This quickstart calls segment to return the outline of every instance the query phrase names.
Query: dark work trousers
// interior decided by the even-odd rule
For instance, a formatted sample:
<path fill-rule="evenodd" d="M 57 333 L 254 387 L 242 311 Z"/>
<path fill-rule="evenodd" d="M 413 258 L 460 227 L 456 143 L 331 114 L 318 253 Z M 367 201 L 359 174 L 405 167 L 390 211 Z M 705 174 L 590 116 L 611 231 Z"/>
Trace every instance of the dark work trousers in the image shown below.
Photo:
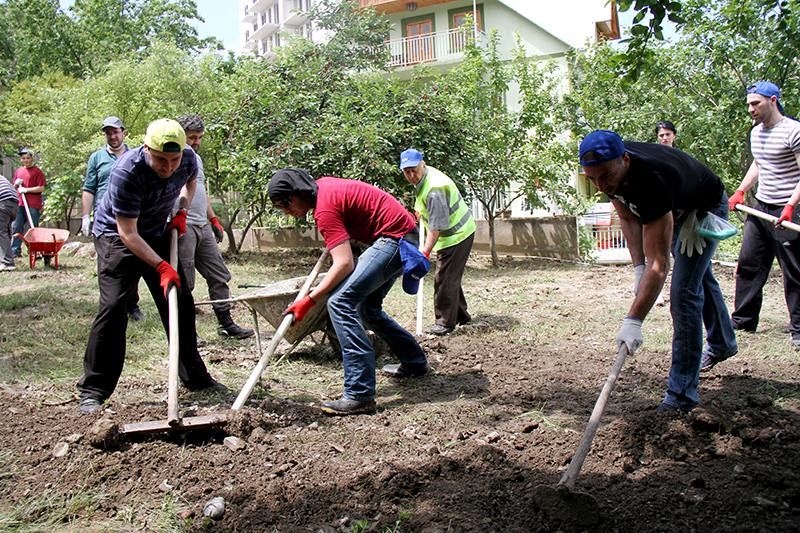
<path fill-rule="evenodd" d="M 735 309 L 731 316 L 735 329 L 755 331 L 758 324 L 763 295 L 763 288 L 768 278 L 775 256 L 783 273 L 784 291 L 790 319 L 790 331 L 792 335 L 800 335 L 800 234 L 792 230 L 778 229 L 769 222 L 748 214 L 744 227 L 743 240 L 736 271 Z M 766 204 L 759 201 L 754 208 L 780 218 L 783 206 Z M 800 223 L 797 211 L 792 215 L 792 222 Z"/>
<path fill-rule="evenodd" d="M 434 305 L 436 324 L 446 327 L 454 327 L 459 324 L 464 324 L 470 322 L 471 318 L 467 310 L 467 305 L 462 288 L 462 278 L 474 239 L 474 233 L 466 239 L 456 245 L 446 248 L 437 251 L 437 263 L 434 284 Z"/>
<path fill-rule="evenodd" d="M 140 277 L 145 280 L 161 317 L 165 330 L 168 334 L 168 304 L 160 283 L 160 275 L 157 270 L 140 259 L 129 250 L 118 236 L 103 235 L 94 238 L 98 264 L 98 280 L 100 292 L 99 309 L 91 329 L 84 359 L 84 376 L 77 385 L 82 397 L 104 400 L 111 396 L 117 384 L 122 371 L 125 357 L 127 317 L 126 308 L 128 293 L 138 284 Z M 178 300 L 179 334 L 179 375 L 182 382 L 190 388 L 202 388 L 212 380 L 196 348 L 195 309 L 192 294 L 187 290 L 179 291 Z M 155 252 L 165 260 L 169 259 L 169 240 L 167 234 L 159 238 L 146 240 Z M 185 278 L 179 265 L 178 271 L 183 285 Z M 164 358 L 168 357 L 168 345 L 164 345 Z"/>

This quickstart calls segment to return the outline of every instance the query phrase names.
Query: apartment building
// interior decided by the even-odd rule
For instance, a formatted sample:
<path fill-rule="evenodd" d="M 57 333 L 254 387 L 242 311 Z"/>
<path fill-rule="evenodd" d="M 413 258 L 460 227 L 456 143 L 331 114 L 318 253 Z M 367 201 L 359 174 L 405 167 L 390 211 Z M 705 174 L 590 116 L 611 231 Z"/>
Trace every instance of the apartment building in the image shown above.
<path fill-rule="evenodd" d="M 239 0 L 241 52 L 245 54 L 255 53 L 268 59 L 274 57 L 277 48 L 281 46 L 282 34 L 288 33 L 297 35 L 308 39 L 314 39 L 313 26 L 307 15 L 313 0 Z"/>

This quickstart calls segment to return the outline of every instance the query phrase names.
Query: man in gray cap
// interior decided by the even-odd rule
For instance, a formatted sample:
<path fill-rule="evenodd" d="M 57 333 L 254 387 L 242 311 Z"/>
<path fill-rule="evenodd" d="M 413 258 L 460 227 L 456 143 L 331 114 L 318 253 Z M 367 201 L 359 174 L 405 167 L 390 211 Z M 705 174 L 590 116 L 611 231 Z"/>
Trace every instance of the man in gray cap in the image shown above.
<path fill-rule="evenodd" d="M 127 132 L 121 120 L 113 115 L 104 119 L 101 128 L 108 144 L 90 155 L 87 166 L 86 179 L 83 186 L 82 199 L 82 218 L 81 231 L 85 237 L 91 237 L 91 214 L 96 211 L 107 189 L 111 169 L 118 157 L 128 150 L 128 146 L 123 142 Z M 127 311 L 130 318 L 135 321 L 142 320 L 146 318 L 138 306 L 139 297 L 137 287 L 128 295 Z"/>
<path fill-rule="evenodd" d="M 744 194 L 757 184 L 755 208 L 778 218 L 778 224 L 784 220 L 799 223 L 800 219 L 794 211 L 800 200 L 800 122 L 783 115 L 784 110 L 779 100 L 779 88 L 771 82 L 759 81 L 747 89 L 747 105 L 755 126 L 751 132 L 751 150 L 754 160 L 739 187 L 730 199 L 730 209 L 744 202 Z M 773 261 L 777 257 L 783 275 L 785 299 L 789 310 L 791 341 L 795 348 L 800 348 L 800 235 L 792 231 L 787 231 L 757 217 L 747 216 L 744 227 L 743 238 L 736 271 L 735 307 L 732 318 L 735 329 L 754 332 L 758 324 L 764 286 L 769 276 Z"/>

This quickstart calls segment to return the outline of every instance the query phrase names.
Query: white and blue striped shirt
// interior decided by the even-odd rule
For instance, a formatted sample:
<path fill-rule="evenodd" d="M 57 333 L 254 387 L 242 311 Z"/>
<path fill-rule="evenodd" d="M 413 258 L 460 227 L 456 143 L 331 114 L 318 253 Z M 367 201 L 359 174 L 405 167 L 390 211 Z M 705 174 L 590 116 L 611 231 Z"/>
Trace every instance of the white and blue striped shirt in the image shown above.
<path fill-rule="evenodd" d="M 763 128 L 763 123 L 756 126 L 751 133 L 751 150 L 758 167 L 758 188 L 756 194 L 757 199 L 767 204 L 778 205 L 785 205 L 790 199 L 800 179 L 800 168 L 797 163 L 796 154 L 800 152 L 800 122 L 785 116 L 778 124 L 769 129 Z"/>

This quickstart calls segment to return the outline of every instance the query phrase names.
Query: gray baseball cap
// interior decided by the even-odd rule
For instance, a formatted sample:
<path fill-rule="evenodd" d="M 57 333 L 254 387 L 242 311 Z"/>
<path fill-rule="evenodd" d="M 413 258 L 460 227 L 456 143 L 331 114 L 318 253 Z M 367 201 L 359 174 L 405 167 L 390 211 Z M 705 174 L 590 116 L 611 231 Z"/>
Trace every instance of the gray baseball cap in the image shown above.
<path fill-rule="evenodd" d="M 104 119 L 101 130 L 103 130 L 107 127 L 112 127 L 121 129 L 125 129 L 123 124 L 121 120 L 117 117 L 113 116 L 109 116 Z"/>

